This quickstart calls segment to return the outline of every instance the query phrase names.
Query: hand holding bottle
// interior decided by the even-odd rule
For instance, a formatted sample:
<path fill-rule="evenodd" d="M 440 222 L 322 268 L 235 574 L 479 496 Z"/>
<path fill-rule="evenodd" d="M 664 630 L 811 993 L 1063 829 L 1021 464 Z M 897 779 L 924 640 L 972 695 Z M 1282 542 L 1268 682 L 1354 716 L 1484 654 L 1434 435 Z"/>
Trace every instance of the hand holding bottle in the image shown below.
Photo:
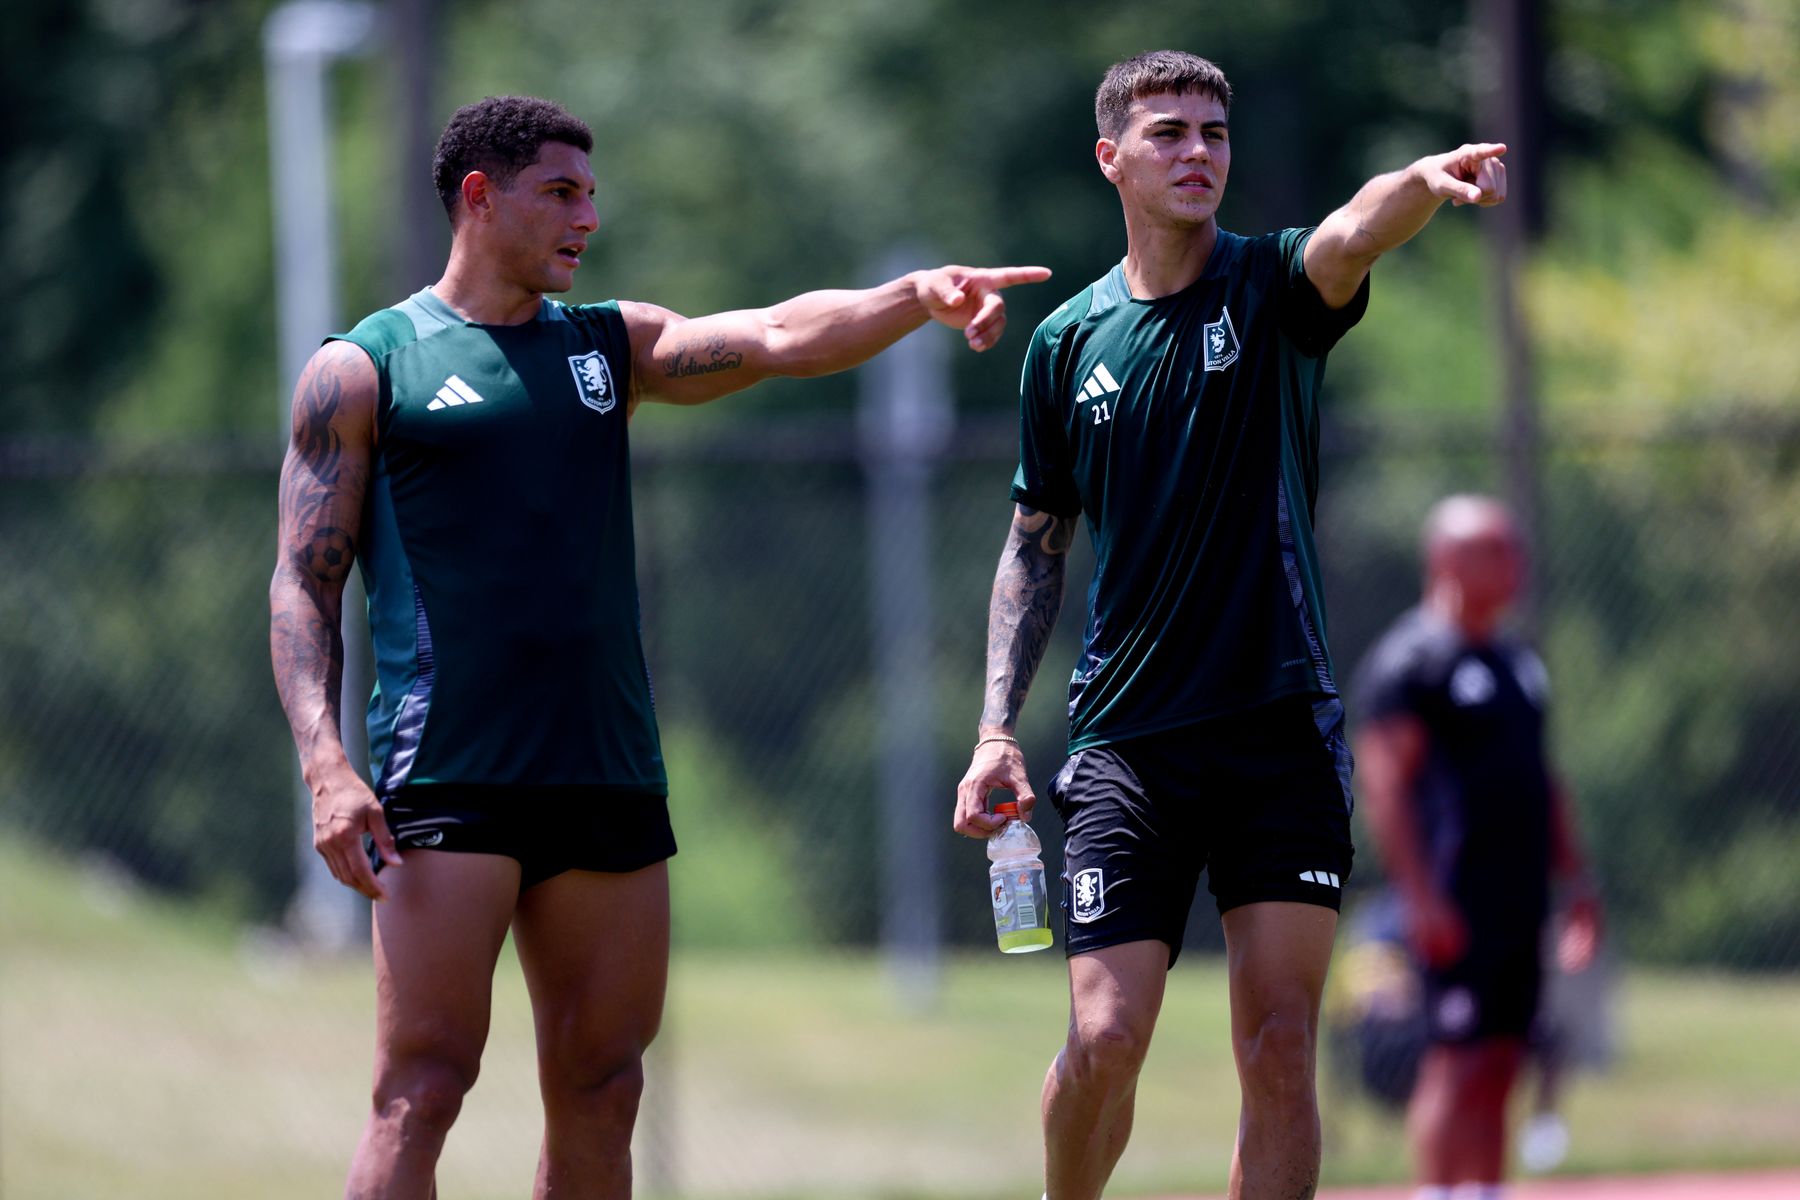
<path fill-rule="evenodd" d="M 990 888 L 998 944 L 1003 953 L 1023 953 L 1045 948 L 1052 943 L 1045 876 L 1040 843 L 1031 826 L 1019 817 L 1019 804 L 1009 800 L 996 805 L 993 813 L 1004 822 L 987 840 L 987 852 L 990 859 Z"/>

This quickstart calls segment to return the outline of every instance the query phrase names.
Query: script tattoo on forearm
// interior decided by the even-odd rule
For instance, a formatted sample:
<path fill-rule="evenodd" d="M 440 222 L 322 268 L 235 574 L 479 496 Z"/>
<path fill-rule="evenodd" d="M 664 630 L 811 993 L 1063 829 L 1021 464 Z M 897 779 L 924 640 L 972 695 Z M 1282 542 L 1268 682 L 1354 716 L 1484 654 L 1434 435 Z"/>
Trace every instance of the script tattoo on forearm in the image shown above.
<path fill-rule="evenodd" d="M 683 341 L 661 361 L 665 376 L 672 379 L 714 373 L 736 369 L 742 365 L 744 356 L 741 352 L 727 349 L 727 339 L 723 334 Z"/>
<path fill-rule="evenodd" d="M 1043 655 L 1063 601 L 1066 562 L 1077 519 L 1042 512 L 1019 505 L 998 568 L 990 604 L 986 691 L 981 727 L 1013 728 Z"/>
<path fill-rule="evenodd" d="M 338 719 L 344 656 L 340 626 L 342 589 L 356 557 L 355 539 L 334 516 L 359 497 L 366 482 L 366 467 L 345 462 L 343 440 L 334 424 L 342 406 L 343 381 L 337 367 L 328 358 L 311 367 L 296 398 L 294 439 L 283 464 L 279 493 L 281 527 L 283 531 L 282 562 L 272 600 L 271 649 L 278 689 L 292 717 L 303 718 L 305 711 L 321 703 L 334 728 Z"/>

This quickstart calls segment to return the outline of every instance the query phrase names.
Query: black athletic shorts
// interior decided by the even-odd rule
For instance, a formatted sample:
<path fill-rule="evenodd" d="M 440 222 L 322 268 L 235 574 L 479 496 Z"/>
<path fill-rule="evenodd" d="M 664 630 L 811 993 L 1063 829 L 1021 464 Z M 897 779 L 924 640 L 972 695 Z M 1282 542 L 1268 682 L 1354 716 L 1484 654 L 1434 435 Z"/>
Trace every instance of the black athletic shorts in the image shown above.
<path fill-rule="evenodd" d="M 1433 1042 L 1457 1044 L 1499 1037 L 1525 1037 L 1533 1032 L 1543 983 L 1541 922 L 1527 921 L 1494 928 L 1471 925 L 1467 952 L 1461 961 L 1443 968 L 1423 968 L 1423 991 L 1428 1034 Z"/>
<path fill-rule="evenodd" d="M 1054 779 L 1048 793 L 1065 826 L 1063 889 L 1066 954 L 1072 955 L 1147 938 L 1167 942 L 1174 964 L 1203 868 L 1220 912 L 1255 901 L 1298 901 L 1337 909 L 1352 864 L 1350 758 L 1339 699 L 1289 697 L 1254 709 L 1076 752 Z"/>
<path fill-rule="evenodd" d="M 670 858 L 676 851 L 666 796 L 578 787 L 519 787 L 449 784 L 424 784 L 405 787 L 384 801 L 384 813 L 402 858 L 413 849 L 500 854 L 520 862 L 522 890 L 570 869 L 624 874 Z M 379 872 L 383 864 L 371 841 L 368 847 L 371 865 Z"/>

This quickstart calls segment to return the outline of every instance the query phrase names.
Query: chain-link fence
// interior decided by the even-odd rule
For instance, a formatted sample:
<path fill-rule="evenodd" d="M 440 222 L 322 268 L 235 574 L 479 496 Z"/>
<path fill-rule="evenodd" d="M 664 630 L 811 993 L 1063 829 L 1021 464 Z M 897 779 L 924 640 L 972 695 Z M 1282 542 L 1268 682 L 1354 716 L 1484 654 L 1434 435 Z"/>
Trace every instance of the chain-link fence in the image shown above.
<path fill-rule="evenodd" d="M 1800 965 L 1800 657 L 1800 427 L 1700 429 L 1678 436 L 1555 441 L 1542 458 L 1536 621 L 1553 681 L 1556 752 L 1580 805 L 1619 950 L 1631 962 L 1786 974 Z M 231 445 L 123 450 L 109 444 L 32 442 L 0 446 L 0 646 L 0 842 L 10 863 L 79 858 L 122 876 L 247 929 L 277 927 L 296 884 L 292 747 L 269 680 L 265 591 L 273 560 L 274 454 L 263 446 Z M 702 425 L 681 442 L 640 439 L 634 469 L 646 636 L 674 787 L 677 943 L 683 955 L 781 948 L 776 963 L 853 961 L 879 942 L 883 904 L 878 764 L 895 701 L 875 672 L 884 619 L 870 603 L 870 556 L 892 532 L 870 515 L 868 476 L 852 421 Z M 985 948 L 993 936 L 980 886 L 986 865 L 948 835 L 952 789 L 965 764 L 980 703 L 987 592 L 1010 512 L 1011 424 L 964 422 L 927 474 L 928 707 L 919 754 L 935 784 L 914 799 L 946 843 L 937 887 L 917 890 L 950 947 Z M 1334 651 L 1341 677 L 1418 591 L 1417 529 L 1428 504 L 1446 492 L 1497 488 L 1500 468 L 1485 431 L 1344 422 L 1329 430 L 1319 519 Z M 794 1151 L 761 1097 L 658 1093 L 652 1084 L 643 1161 L 648 1182 L 695 1193 L 800 1194 L 809 1169 L 855 1192 L 895 1177 Z M 6 955 L 47 973 L 7 989 L 1 1116 L 15 1146 L 69 1079 L 121 1052 L 97 1029 L 76 1025 L 49 1061 L 22 1051 L 48 1033 L 29 1023 L 86 1012 L 91 988 L 132 987 L 132 947 L 77 968 L 14 875 Z M 1061 760 L 1065 674 L 1074 662 L 1089 559 L 1083 537 L 1070 570 L 1069 603 L 1022 723 L 1021 737 L 1040 788 Z M 325 1094 L 285 1094 L 279 1116 L 249 1104 L 208 1140 L 268 1155 L 277 1129 L 301 1128 L 331 1156 L 354 1140 L 359 1083 Z M 529 1153 L 536 1131 L 526 1034 L 497 1025 L 488 1075 L 452 1143 L 483 1145 L 471 1130 L 490 1118 Z M 297 1045 L 323 1038 L 321 1010 L 283 1007 L 285 959 L 256 950 L 247 969 L 271 997 L 257 1019 L 292 1029 Z M 710 1010 L 684 983 L 679 961 L 661 1069 L 706 1077 L 682 1023 Z M 354 1057 L 367 1053 L 366 966 L 306 966 L 334 979 Z M 179 1095 L 179 1069 L 147 1060 L 128 1072 L 151 1097 L 110 1101 L 166 1110 L 154 1097 Z M 1189 935 L 1196 952 L 1218 943 L 1204 891 Z M 478 1189 L 499 1156 L 449 1158 Z M 182 1005 L 204 1031 L 220 982 Z M 1353 893 L 1378 878 L 1376 856 L 1364 849 Z M 1053 865 L 1059 850 L 1054 819 L 1039 821 Z M 948 1157 L 964 1185 L 982 1173 Z M 915 1179 L 917 1156 L 891 1168 Z"/>

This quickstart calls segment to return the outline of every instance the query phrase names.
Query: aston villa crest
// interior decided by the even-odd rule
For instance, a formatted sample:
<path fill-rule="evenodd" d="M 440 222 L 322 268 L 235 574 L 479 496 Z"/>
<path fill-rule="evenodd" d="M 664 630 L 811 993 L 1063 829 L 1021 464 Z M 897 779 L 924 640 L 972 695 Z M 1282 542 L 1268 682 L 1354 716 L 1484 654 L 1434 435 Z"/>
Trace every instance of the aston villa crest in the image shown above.
<path fill-rule="evenodd" d="M 1080 871 L 1071 879 L 1073 898 L 1071 918 L 1075 923 L 1089 923 L 1105 913 L 1105 886 L 1102 868 L 1089 868 Z"/>
<path fill-rule="evenodd" d="M 1233 364 L 1238 358 L 1240 350 L 1239 342 L 1227 308 L 1222 310 L 1220 320 L 1204 325 L 1203 335 L 1205 340 L 1203 369 L 1207 372 L 1221 371 Z"/>
<path fill-rule="evenodd" d="M 600 413 L 609 412 L 616 404 L 617 398 L 608 362 L 598 351 L 579 356 L 569 356 L 568 361 L 575 379 L 581 400 L 587 406 Z"/>

